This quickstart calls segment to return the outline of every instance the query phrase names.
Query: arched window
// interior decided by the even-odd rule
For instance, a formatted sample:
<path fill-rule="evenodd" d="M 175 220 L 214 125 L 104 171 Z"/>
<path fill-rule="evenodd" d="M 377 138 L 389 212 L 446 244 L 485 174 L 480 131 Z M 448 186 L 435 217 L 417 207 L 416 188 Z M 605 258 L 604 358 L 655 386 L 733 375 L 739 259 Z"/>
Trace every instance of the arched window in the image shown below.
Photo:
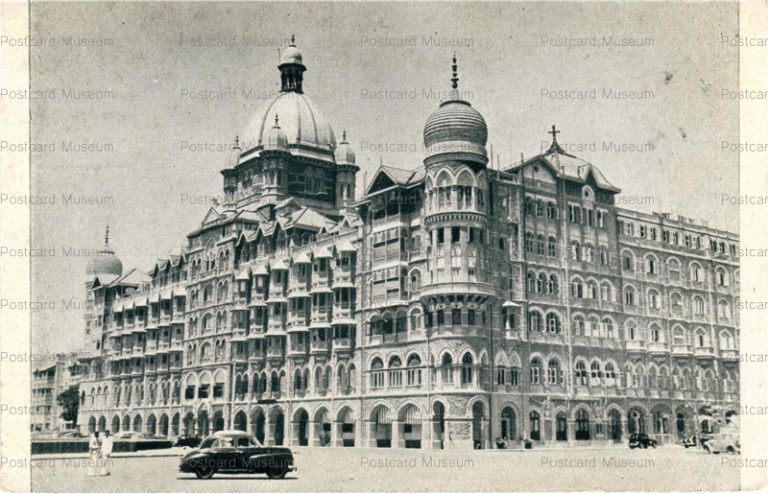
<path fill-rule="evenodd" d="M 461 374 L 461 385 L 473 385 L 473 359 L 471 354 L 467 352 L 463 355 L 462 359 Z"/>
<path fill-rule="evenodd" d="M 634 257 L 631 252 L 626 252 L 622 254 L 622 266 L 623 270 L 628 271 L 634 271 Z"/>
<path fill-rule="evenodd" d="M 559 317 L 554 313 L 549 313 L 546 317 L 547 332 L 554 334 L 560 334 L 560 324 Z"/>
<path fill-rule="evenodd" d="M 646 258 L 646 273 L 649 274 L 654 275 L 658 274 L 658 261 L 656 257 L 652 255 L 648 255 Z"/>
<path fill-rule="evenodd" d="M 600 254 L 600 264 L 604 266 L 608 266 L 610 259 L 609 252 L 607 248 L 603 246 L 601 246 L 599 250 Z"/>
<path fill-rule="evenodd" d="M 625 305 L 632 306 L 636 305 L 635 304 L 635 290 L 633 287 L 629 286 L 625 288 L 624 295 L 624 301 Z"/>
<path fill-rule="evenodd" d="M 601 384 L 603 375 L 601 367 L 599 362 L 595 360 L 591 363 L 590 370 L 591 386 L 598 386 Z"/>
<path fill-rule="evenodd" d="M 571 256 L 572 260 L 576 261 L 580 261 L 581 259 L 581 247 L 579 242 L 577 241 L 572 241 L 571 244 Z"/>
<path fill-rule="evenodd" d="M 648 291 L 648 304 L 651 309 L 661 309 L 660 296 L 656 290 L 652 289 Z"/>
<path fill-rule="evenodd" d="M 556 237 L 550 236 L 548 238 L 547 248 L 547 252 L 548 256 L 552 257 L 556 257 L 557 255 L 557 242 L 555 238 Z"/>
<path fill-rule="evenodd" d="M 411 387 L 420 386 L 422 381 L 421 376 L 421 360 L 418 355 L 414 354 L 409 356 L 407 362 L 407 386 Z"/>
<path fill-rule="evenodd" d="M 704 273 L 700 265 L 694 262 L 690 264 L 690 280 L 694 282 L 701 282 L 705 281 L 704 277 Z"/>
<path fill-rule="evenodd" d="M 694 306 L 694 314 L 699 316 L 703 316 L 705 313 L 705 302 L 703 298 L 699 296 L 695 296 L 693 300 Z"/>
<path fill-rule="evenodd" d="M 594 300 L 598 300 L 598 290 L 597 283 L 593 280 L 588 280 L 587 283 L 587 298 Z"/>
<path fill-rule="evenodd" d="M 584 289 L 582 281 L 580 278 L 573 278 L 571 282 L 571 296 L 574 298 L 584 298 Z"/>
<path fill-rule="evenodd" d="M 536 293 L 544 293 L 546 284 L 547 284 L 547 277 L 545 273 L 539 273 L 536 284 Z"/>
<path fill-rule="evenodd" d="M 577 385 L 586 386 L 588 381 L 588 375 L 585 363 L 582 361 L 577 361 L 575 368 L 575 377 Z"/>
<path fill-rule="evenodd" d="M 442 358 L 441 365 L 441 371 L 442 381 L 445 383 L 452 383 L 453 381 L 452 373 L 453 369 L 453 361 L 451 356 L 449 353 L 445 353 Z"/>
<path fill-rule="evenodd" d="M 580 315 L 576 315 L 573 319 L 573 334 L 576 336 L 581 336 L 585 334 L 585 322 L 584 317 Z"/>
<path fill-rule="evenodd" d="M 535 356 L 530 362 L 530 380 L 531 384 L 541 384 L 542 367 L 541 361 Z"/>
<path fill-rule="evenodd" d="M 383 361 L 378 357 L 373 360 L 371 367 L 371 389 L 379 389 L 384 387 L 384 369 Z"/>
<path fill-rule="evenodd" d="M 400 358 L 394 355 L 389 361 L 388 376 L 388 380 L 390 388 L 397 388 L 402 387 L 403 383 L 403 376 L 402 363 Z"/>
<path fill-rule="evenodd" d="M 614 302 L 614 292 L 613 287 L 610 282 L 606 281 L 601 283 L 600 292 L 601 300 L 604 302 Z"/>
<path fill-rule="evenodd" d="M 548 363 L 547 372 L 547 384 L 552 386 L 561 384 L 561 374 L 559 362 L 555 359 L 551 359 Z"/>
<path fill-rule="evenodd" d="M 528 318 L 529 331 L 533 331 L 540 332 L 542 331 L 542 318 L 540 313 L 536 311 L 529 311 Z"/>
<path fill-rule="evenodd" d="M 602 322 L 603 328 L 605 333 L 605 337 L 612 339 L 616 337 L 614 329 L 614 325 L 613 321 L 609 318 L 604 318 Z"/>
<path fill-rule="evenodd" d="M 547 293 L 551 295 L 557 295 L 559 290 L 558 289 L 558 283 L 557 276 L 553 274 L 552 273 L 549 277 L 547 287 Z"/>

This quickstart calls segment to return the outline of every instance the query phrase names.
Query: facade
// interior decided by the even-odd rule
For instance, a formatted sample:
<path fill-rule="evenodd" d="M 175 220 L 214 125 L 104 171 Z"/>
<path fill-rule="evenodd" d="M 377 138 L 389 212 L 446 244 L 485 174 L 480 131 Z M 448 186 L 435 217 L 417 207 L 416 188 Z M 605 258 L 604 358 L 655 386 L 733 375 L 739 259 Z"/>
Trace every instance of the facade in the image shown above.
<path fill-rule="evenodd" d="M 79 356 L 75 354 L 55 354 L 51 364 L 32 370 L 31 391 L 30 426 L 31 432 L 44 432 L 65 431 L 73 428 L 74 424 L 61 418 L 63 411 L 62 407 L 58 404 L 58 396 L 72 386 L 77 386 L 83 372 L 88 371 L 88 367 L 83 368 L 79 361 Z"/>
<path fill-rule="evenodd" d="M 450 96 L 428 117 L 424 131 L 426 155 L 421 166 L 380 167 L 360 199 L 355 199 L 355 156 L 344 134 L 339 143 L 330 125 L 302 89 L 305 68 L 301 54 L 293 44 L 281 56 L 282 93 L 256 111 L 222 170 L 225 204 L 209 210 L 178 256 L 160 260 L 146 273 L 134 269 L 126 273 L 111 249 L 88 270 L 90 374 L 81 384 L 80 425 L 91 429 L 134 430 L 160 436 L 200 435 L 226 428 L 247 430 L 267 444 L 444 448 L 488 448 L 501 439 L 514 446 L 526 440 L 574 445 L 625 440 L 630 432 L 647 432 L 665 442 L 714 427 L 713 409 L 732 419 L 738 408 L 738 236 L 684 218 L 635 212 L 616 206 L 619 191 L 594 165 L 562 151 L 554 129 L 549 151 L 502 170 L 488 168 L 486 124 L 481 114 L 459 95 L 455 59 Z"/>

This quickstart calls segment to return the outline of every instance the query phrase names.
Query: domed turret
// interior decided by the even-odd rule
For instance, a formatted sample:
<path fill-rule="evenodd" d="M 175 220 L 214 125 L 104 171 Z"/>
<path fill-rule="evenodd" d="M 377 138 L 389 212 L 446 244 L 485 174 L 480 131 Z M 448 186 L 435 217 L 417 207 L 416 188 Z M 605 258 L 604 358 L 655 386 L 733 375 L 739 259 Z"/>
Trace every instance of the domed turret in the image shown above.
<path fill-rule="evenodd" d="M 98 251 L 95 256 L 90 259 L 86 268 L 86 273 L 90 279 L 98 277 L 102 283 L 107 283 L 113 281 L 122 275 L 122 271 L 123 267 L 121 262 L 109 245 L 109 226 L 106 231 L 104 248 Z"/>
<path fill-rule="evenodd" d="M 263 142 L 263 146 L 264 150 L 273 150 L 288 151 L 288 141 L 286 136 L 279 125 L 279 116 L 275 113 L 275 122 L 271 129 L 270 128 Z"/>
<path fill-rule="evenodd" d="M 298 49 L 295 44 L 295 38 L 292 34 L 291 39 L 291 43 L 285 51 L 281 55 L 281 65 L 286 64 L 303 64 L 303 58 L 301 53 Z"/>
<path fill-rule="evenodd" d="M 356 165 L 356 157 L 354 152 L 352 148 L 347 141 L 346 136 L 346 131 L 343 131 L 342 140 L 339 144 L 335 150 L 335 160 L 338 165 Z"/>
<path fill-rule="evenodd" d="M 437 110 L 430 115 L 426 122 L 424 129 L 424 143 L 427 150 L 425 164 L 429 164 L 440 160 L 439 156 L 444 155 L 442 159 L 454 159 L 472 161 L 485 165 L 487 161 L 487 153 L 485 147 L 487 140 L 487 125 L 481 114 L 466 101 L 461 99 L 458 88 L 457 63 L 454 55 L 453 66 L 452 89 L 447 100 L 442 103 Z"/>

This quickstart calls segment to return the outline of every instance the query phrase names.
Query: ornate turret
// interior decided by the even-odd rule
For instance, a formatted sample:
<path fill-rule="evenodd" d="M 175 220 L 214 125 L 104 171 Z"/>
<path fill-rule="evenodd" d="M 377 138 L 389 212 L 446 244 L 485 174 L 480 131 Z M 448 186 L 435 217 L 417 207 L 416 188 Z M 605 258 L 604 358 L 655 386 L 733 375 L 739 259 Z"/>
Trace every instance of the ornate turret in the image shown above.
<path fill-rule="evenodd" d="M 303 81 L 303 72 L 307 71 L 303 63 L 303 58 L 301 53 L 295 45 L 295 38 L 292 34 L 291 39 L 291 43 L 281 56 L 281 62 L 278 67 L 281 73 L 281 92 L 292 92 L 303 93 L 302 85 Z"/>
<path fill-rule="evenodd" d="M 451 89 L 449 96 L 427 120 L 424 129 L 424 144 L 428 151 L 424 161 L 427 166 L 436 161 L 451 159 L 474 162 L 483 166 L 488 162 L 485 146 L 487 139 L 487 127 L 483 117 L 470 103 L 462 99 L 458 90 L 458 75 L 456 58 L 454 54 L 452 68 Z"/>

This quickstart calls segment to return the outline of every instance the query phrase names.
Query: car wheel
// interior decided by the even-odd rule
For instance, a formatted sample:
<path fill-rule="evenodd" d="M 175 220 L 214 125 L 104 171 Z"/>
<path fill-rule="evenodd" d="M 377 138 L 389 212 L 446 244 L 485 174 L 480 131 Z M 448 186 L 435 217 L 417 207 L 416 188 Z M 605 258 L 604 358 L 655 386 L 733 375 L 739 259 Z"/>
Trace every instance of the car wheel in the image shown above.
<path fill-rule="evenodd" d="M 198 479 L 208 479 L 212 478 L 215 472 L 215 468 L 204 465 L 200 465 L 195 469 L 195 473 Z"/>
<path fill-rule="evenodd" d="M 643 449 L 647 449 L 648 447 L 648 445 L 647 444 L 643 444 L 642 447 Z"/>
<path fill-rule="evenodd" d="M 286 475 L 288 471 L 287 467 L 283 466 L 274 467 L 267 471 L 267 476 L 271 479 L 283 479 Z"/>
<path fill-rule="evenodd" d="M 731 446 L 729 446 L 726 451 L 727 453 L 732 455 L 736 453 L 735 449 Z"/>

